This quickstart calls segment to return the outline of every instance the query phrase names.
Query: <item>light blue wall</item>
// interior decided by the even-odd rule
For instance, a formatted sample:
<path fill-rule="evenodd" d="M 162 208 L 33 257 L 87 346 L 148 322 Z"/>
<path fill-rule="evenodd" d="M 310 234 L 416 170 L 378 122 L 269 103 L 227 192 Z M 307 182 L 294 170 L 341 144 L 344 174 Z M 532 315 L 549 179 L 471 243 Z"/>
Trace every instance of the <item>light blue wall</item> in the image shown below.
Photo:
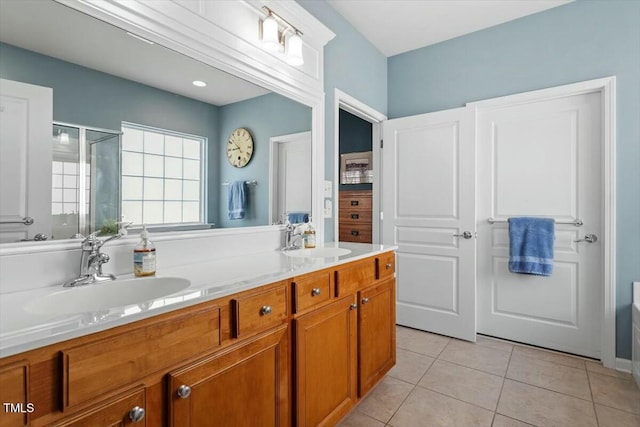
<path fill-rule="evenodd" d="M 617 76 L 617 266 L 617 357 L 631 359 L 631 282 L 640 279 L 640 1 L 580 0 L 572 3 L 468 35 L 389 58 L 388 81 L 389 117 L 394 118 L 462 106 L 468 102 L 608 76 Z"/>
<path fill-rule="evenodd" d="M 358 32 L 325 1 L 311 0 L 296 0 L 302 6 L 336 34 L 335 38 L 328 43 L 324 50 L 324 58 L 325 122 L 325 179 L 334 180 L 334 165 L 338 158 L 338 153 L 334 153 L 334 89 L 338 89 L 361 101 L 380 112 L 386 115 L 387 107 L 387 58 Z M 335 223 L 334 218 L 325 220 L 325 240 L 330 241 L 335 240 L 334 233 Z"/>
<path fill-rule="evenodd" d="M 218 186 L 218 197 L 209 201 L 218 203 L 216 225 L 224 227 L 242 227 L 269 224 L 268 212 L 269 204 L 269 138 L 276 136 L 311 131 L 311 108 L 274 93 L 258 97 L 220 107 L 220 129 L 218 137 L 217 155 L 220 159 L 218 171 L 219 177 L 215 179 L 210 178 L 211 182 L 230 182 L 241 179 L 258 181 L 256 187 L 249 187 L 249 191 L 245 218 L 240 220 L 228 220 L 227 187 Z M 230 165 L 226 159 L 226 143 L 233 130 L 242 127 L 247 128 L 254 138 L 254 153 L 250 162 L 244 168 L 236 168 Z M 210 213 L 215 210 L 215 206 L 210 206 Z"/>

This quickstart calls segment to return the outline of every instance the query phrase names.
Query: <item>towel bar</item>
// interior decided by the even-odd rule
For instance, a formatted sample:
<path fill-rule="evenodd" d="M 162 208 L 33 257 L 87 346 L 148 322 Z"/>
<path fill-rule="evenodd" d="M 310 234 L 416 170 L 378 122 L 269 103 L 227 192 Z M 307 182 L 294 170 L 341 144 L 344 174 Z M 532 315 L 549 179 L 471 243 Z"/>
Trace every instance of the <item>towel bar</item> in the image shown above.
<path fill-rule="evenodd" d="M 257 181 L 256 180 L 252 180 L 250 181 L 245 181 L 245 184 L 248 185 L 257 185 Z M 224 186 L 228 186 L 229 184 L 229 182 L 225 182 L 221 184 Z"/>
<path fill-rule="evenodd" d="M 579 227 L 583 225 L 583 220 L 579 218 L 571 221 L 556 221 L 556 224 L 568 224 L 573 225 L 577 227 Z M 491 217 L 487 219 L 488 224 L 501 223 L 505 223 L 508 221 L 504 219 L 496 219 Z"/>

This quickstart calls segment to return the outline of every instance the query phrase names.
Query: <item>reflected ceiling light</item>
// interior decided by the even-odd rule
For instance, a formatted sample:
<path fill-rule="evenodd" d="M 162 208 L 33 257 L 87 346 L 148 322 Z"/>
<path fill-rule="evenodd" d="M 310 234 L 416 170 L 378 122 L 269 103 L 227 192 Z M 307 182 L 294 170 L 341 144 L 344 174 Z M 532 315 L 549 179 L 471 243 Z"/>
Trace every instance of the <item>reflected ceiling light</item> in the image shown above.
<path fill-rule="evenodd" d="M 68 133 L 63 131 L 60 129 L 58 129 L 56 136 L 57 141 L 61 144 L 69 144 L 69 135 Z"/>
<path fill-rule="evenodd" d="M 195 80 L 191 83 L 195 86 L 200 87 L 206 87 L 207 85 L 207 83 L 203 81 L 197 80 Z"/>
<path fill-rule="evenodd" d="M 266 6 L 261 7 L 268 14 L 265 18 L 259 21 L 259 29 L 260 37 L 264 49 L 273 52 L 284 52 L 287 63 L 291 65 L 298 66 L 303 65 L 304 61 L 302 51 L 302 45 L 301 32 Z M 285 37 L 288 32 L 294 33 L 291 36 Z M 283 28 L 282 32 L 279 27 Z"/>

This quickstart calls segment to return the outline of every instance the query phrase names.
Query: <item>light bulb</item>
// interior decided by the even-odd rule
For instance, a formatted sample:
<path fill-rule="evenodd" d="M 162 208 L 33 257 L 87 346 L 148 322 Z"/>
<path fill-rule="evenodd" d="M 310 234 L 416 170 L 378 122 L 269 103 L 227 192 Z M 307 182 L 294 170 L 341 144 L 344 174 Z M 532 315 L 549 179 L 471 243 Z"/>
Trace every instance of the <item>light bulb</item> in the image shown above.
<path fill-rule="evenodd" d="M 263 20 L 262 27 L 262 40 L 263 46 L 266 50 L 271 51 L 277 51 L 281 48 L 278 37 L 278 25 L 276 21 L 272 16 L 268 16 Z"/>
<path fill-rule="evenodd" d="M 288 64 L 295 66 L 300 66 L 304 64 L 304 61 L 302 53 L 302 39 L 297 33 L 287 39 L 287 56 L 286 60 Z"/>

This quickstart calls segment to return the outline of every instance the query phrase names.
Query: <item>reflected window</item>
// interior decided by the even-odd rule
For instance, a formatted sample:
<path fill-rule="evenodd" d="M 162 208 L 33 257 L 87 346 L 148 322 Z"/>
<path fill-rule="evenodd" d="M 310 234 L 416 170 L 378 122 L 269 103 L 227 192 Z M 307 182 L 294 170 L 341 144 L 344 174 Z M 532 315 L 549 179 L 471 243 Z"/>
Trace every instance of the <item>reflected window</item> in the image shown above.
<path fill-rule="evenodd" d="M 122 123 L 123 133 L 121 151 L 121 203 L 123 220 L 138 225 L 145 224 L 149 225 L 200 224 L 204 223 L 204 182 L 205 158 L 204 154 L 206 138 L 167 130 L 143 126 L 130 123 Z"/>

